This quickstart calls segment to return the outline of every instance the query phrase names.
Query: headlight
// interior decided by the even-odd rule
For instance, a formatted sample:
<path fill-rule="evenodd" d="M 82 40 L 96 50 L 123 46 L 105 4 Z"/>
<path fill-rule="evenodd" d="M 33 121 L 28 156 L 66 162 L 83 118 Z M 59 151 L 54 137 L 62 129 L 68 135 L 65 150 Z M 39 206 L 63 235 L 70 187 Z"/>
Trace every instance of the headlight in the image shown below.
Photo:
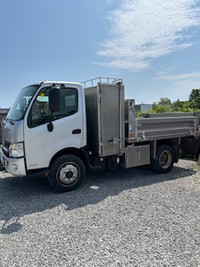
<path fill-rule="evenodd" d="M 16 158 L 23 157 L 24 155 L 24 150 L 23 143 L 16 143 L 14 144 L 10 144 L 9 149 L 9 157 Z"/>

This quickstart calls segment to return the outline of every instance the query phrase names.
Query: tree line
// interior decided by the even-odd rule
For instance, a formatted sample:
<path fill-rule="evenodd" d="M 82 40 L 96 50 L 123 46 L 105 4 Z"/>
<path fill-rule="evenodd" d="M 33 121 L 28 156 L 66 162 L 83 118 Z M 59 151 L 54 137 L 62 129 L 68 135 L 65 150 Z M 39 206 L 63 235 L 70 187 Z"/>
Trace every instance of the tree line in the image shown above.
<path fill-rule="evenodd" d="M 148 113 L 154 113 L 173 112 L 189 112 L 200 111 L 200 88 L 198 89 L 192 89 L 192 90 L 187 101 L 181 101 L 178 99 L 177 101 L 173 102 L 168 98 L 160 98 L 160 101 L 158 102 L 154 102 L 152 108 Z"/>

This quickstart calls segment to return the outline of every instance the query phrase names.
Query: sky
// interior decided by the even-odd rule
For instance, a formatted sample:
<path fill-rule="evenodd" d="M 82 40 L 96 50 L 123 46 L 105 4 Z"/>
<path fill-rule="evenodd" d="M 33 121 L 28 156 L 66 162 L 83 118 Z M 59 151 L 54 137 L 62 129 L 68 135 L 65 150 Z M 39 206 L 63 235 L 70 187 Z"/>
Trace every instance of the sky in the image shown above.
<path fill-rule="evenodd" d="M 129 99 L 135 99 L 137 104 L 158 102 L 162 98 L 169 98 L 173 101 L 180 100 L 188 100 L 191 89 L 200 88 L 200 0 L 58 0 L 0 0 L 0 107 L 10 107 L 14 101 L 20 89 L 28 85 L 45 80 L 59 80 L 80 82 L 97 77 L 114 77 L 123 79 L 125 87 L 125 97 Z"/>

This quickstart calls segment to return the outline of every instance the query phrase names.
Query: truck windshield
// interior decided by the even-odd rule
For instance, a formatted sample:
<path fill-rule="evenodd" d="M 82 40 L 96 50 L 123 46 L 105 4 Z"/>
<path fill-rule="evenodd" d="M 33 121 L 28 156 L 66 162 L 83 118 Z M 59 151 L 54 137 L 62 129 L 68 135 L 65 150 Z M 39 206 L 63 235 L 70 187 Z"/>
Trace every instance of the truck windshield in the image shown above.
<path fill-rule="evenodd" d="M 37 91 L 39 87 L 39 85 L 31 85 L 33 86 L 29 86 L 22 89 L 21 90 L 14 103 L 9 111 L 7 117 L 5 118 L 11 121 L 18 121 L 23 119 L 28 106 L 32 98 L 35 94 Z"/>

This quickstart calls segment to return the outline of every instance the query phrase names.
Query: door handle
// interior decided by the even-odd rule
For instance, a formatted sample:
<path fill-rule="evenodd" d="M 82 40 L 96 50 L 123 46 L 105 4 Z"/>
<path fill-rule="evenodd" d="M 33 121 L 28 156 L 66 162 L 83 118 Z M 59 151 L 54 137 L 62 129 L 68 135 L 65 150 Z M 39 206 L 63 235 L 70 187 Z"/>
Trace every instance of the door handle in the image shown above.
<path fill-rule="evenodd" d="M 81 133 L 81 129 L 74 129 L 72 132 L 72 134 L 80 134 Z"/>

